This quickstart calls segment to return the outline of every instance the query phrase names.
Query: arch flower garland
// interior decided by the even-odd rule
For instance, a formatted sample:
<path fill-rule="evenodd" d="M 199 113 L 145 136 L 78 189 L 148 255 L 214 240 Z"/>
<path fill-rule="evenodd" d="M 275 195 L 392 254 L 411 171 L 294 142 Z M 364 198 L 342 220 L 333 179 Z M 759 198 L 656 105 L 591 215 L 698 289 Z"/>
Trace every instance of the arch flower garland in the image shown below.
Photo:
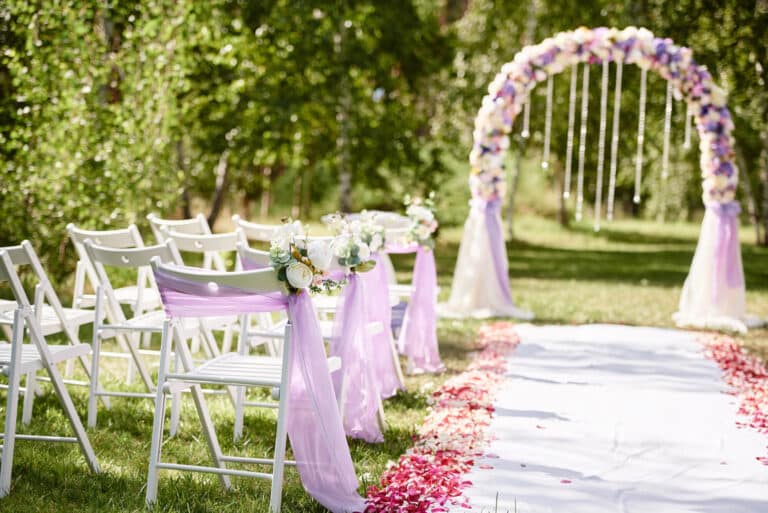
<path fill-rule="evenodd" d="M 657 72 L 663 78 L 671 82 L 675 99 L 685 99 L 694 115 L 700 137 L 701 165 L 704 204 L 728 203 L 734 200 L 738 174 L 734 159 L 732 131 L 733 123 L 727 106 L 725 92 L 714 84 L 707 68 L 696 63 L 689 48 L 677 46 L 670 39 L 656 38 L 648 29 L 628 27 L 623 30 L 603 27 L 594 29 L 581 28 L 570 32 L 563 32 L 536 45 L 527 47 L 517 54 L 512 62 L 505 64 L 490 85 L 475 122 L 474 146 L 470 154 L 471 171 L 470 186 L 472 196 L 489 202 L 502 199 L 505 194 L 503 159 L 510 143 L 509 136 L 515 117 L 522 111 L 525 100 L 537 83 L 546 80 L 548 76 L 562 72 L 566 67 L 580 63 L 598 64 L 604 61 L 619 61 Z"/>

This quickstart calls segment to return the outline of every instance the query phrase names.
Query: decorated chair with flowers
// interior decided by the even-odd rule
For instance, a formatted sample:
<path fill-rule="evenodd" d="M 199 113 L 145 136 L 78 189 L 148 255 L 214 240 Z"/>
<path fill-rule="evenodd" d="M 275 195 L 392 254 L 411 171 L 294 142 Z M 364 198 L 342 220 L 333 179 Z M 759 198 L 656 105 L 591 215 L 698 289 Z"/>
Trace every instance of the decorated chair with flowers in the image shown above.
<path fill-rule="evenodd" d="M 331 369 L 339 364 L 326 359 L 322 338 L 313 306 L 306 290 L 293 287 L 287 280 L 284 267 L 277 269 L 270 267 L 234 272 L 223 272 L 171 265 L 155 260 L 152 265 L 167 316 L 164 323 L 146 497 L 148 506 L 156 502 L 160 469 L 216 473 L 225 487 L 231 486 L 229 475 L 271 479 L 270 508 L 271 512 L 280 512 L 284 465 L 295 464 L 306 490 L 331 511 L 362 511 L 364 504 L 356 491 L 358 485 L 331 383 Z M 223 455 L 202 391 L 202 385 L 268 388 L 276 399 L 277 422 L 274 458 L 252 458 Z M 219 356 L 200 365 L 195 365 L 183 337 L 179 336 L 179 323 L 188 318 L 238 315 L 242 326 L 249 326 L 248 317 L 256 312 L 287 311 L 288 322 L 284 326 L 281 357 L 247 355 L 247 336 L 245 329 L 240 332 L 237 352 Z M 166 389 L 177 390 L 181 388 L 191 389 L 213 464 L 208 466 L 164 462 L 161 458 Z M 269 473 L 230 468 L 229 464 L 244 465 L 268 465 L 273 470 Z M 170 373 L 169 364 L 172 345 L 181 357 L 182 369 Z M 290 437 L 295 462 L 285 461 L 286 434 Z"/>

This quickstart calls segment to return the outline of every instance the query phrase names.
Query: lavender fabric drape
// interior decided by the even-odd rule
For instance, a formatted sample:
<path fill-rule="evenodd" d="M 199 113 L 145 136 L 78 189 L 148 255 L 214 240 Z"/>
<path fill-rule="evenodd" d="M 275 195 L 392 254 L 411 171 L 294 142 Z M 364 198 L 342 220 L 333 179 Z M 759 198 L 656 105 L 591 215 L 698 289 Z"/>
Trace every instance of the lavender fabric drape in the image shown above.
<path fill-rule="evenodd" d="M 342 402 L 344 429 L 347 435 L 372 443 L 383 441 L 383 436 L 380 429 L 377 416 L 380 399 L 380 392 L 377 381 L 374 376 L 374 357 L 372 340 L 367 331 L 368 323 L 367 292 L 364 280 L 356 273 L 351 273 L 340 297 L 334 321 L 333 336 L 330 349 L 331 355 L 340 357 L 342 364 L 341 372 L 335 374 L 333 379 L 337 394 Z"/>
<path fill-rule="evenodd" d="M 487 202 L 477 198 L 472 199 L 472 208 L 478 208 L 482 209 L 485 215 L 486 225 L 490 246 L 490 251 L 496 279 L 499 287 L 505 300 L 511 305 L 513 304 L 509 285 L 507 255 L 503 237 L 500 214 L 500 210 L 502 205 L 501 200 L 495 200 Z"/>
<path fill-rule="evenodd" d="M 388 248 L 389 253 L 405 253 L 416 252 L 412 283 L 413 288 L 408 306 L 406 310 L 398 341 L 398 350 L 409 358 L 409 371 L 413 373 L 438 372 L 444 369 L 438 350 L 436 314 L 437 286 L 436 266 L 433 251 L 417 245 L 412 245 L 405 247 L 398 247 Z"/>
<path fill-rule="evenodd" d="M 400 381 L 392 354 L 393 338 L 391 326 L 392 311 L 390 301 L 389 280 L 386 269 L 381 260 L 380 256 L 377 254 L 372 257 L 376 263 L 374 269 L 360 275 L 360 280 L 364 282 L 367 293 L 366 302 L 369 322 L 379 322 L 383 329 L 371 337 L 372 368 L 374 373 L 374 378 L 377 382 L 380 394 L 383 399 L 391 397 L 404 388 L 404 384 Z"/>
<path fill-rule="evenodd" d="M 734 201 L 727 203 L 708 203 L 705 207 L 717 216 L 717 227 L 714 263 L 712 271 L 714 273 L 713 280 L 713 294 L 715 302 L 718 302 L 721 294 L 720 285 L 725 282 L 729 287 L 743 287 L 744 283 L 743 270 L 740 264 L 739 254 L 738 223 L 738 216 L 741 210 L 739 202 Z"/>
<path fill-rule="evenodd" d="M 334 393 L 316 313 L 308 293 L 287 296 L 277 293 L 257 294 L 234 287 L 222 286 L 212 287 L 207 284 L 188 281 L 156 270 L 155 276 L 166 311 L 170 317 L 201 317 L 231 315 L 287 309 L 291 325 L 290 332 L 291 341 L 289 394 L 287 418 L 287 430 L 302 483 L 307 492 L 333 513 L 350 513 L 363 511 L 366 505 L 357 492 L 358 483 Z"/>

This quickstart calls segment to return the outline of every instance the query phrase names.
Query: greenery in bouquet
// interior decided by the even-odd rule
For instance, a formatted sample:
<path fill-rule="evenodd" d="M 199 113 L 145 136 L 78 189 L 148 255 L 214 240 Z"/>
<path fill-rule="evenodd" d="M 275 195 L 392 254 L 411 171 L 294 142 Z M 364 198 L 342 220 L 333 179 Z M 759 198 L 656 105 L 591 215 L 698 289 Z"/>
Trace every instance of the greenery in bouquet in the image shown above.
<path fill-rule="evenodd" d="M 330 241 L 308 238 L 305 227 L 300 222 L 287 219 L 280 227 L 276 228 L 271 239 L 269 255 L 272 265 L 277 271 L 279 280 L 285 282 L 290 293 L 295 294 L 307 289 L 311 292 L 331 292 L 339 288 L 342 283 L 329 277 L 328 273 L 333 262 L 334 253 Z"/>
<path fill-rule="evenodd" d="M 404 202 L 406 209 L 406 215 L 410 221 L 409 234 L 410 241 L 431 249 L 434 248 L 434 235 L 439 225 L 435 215 L 436 211 L 434 199 L 436 194 L 432 190 L 426 198 L 416 197 L 405 195 Z"/>

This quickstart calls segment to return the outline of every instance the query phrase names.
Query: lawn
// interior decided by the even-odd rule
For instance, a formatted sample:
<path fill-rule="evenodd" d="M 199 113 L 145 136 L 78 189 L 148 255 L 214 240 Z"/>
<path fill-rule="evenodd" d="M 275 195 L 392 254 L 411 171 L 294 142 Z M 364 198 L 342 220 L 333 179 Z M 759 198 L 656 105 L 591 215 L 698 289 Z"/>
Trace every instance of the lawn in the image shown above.
<path fill-rule="evenodd" d="M 516 239 L 508 243 L 511 283 L 517 304 L 537 313 L 537 323 L 579 323 L 608 322 L 669 327 L 697 240 L 698 226 L 691 224 L 661 224 L 639 221 L 617 221 L 596 234 L 586 222 L 564 229 L 552 220 L 535 217 L 521 217 L 516 220 Z M 0 502 L 0 512 L 142 511 L 152 417 L 151 401 L 115 399 L 112 411 L 100 410 L 99 427 L 88 432 L 104 472 L 100 475 L 91 475 L 75 446 L 20 442 L 17 447 L 12 494 Z M 428 392 L 466 367 L 474 347 L 474 331 L 480 323 L 443 320 L 439 326 L 440 349 L 449 371 L 439 376 L 407 377 L 408 391 L 385 403 L 389 424 L 383 444 L 350 443 L 362 487 L 376 483 L 383 469 L 411 445 L 411 439 L 426 412 Z M 213 476 L 161 473 L 158 510 L 180 512 L 267 512 L 269 482 L 235 478 L 233 492 L 224 491 Z M 226 452 L 263 456 L 271 449 L 275 422 L 273 412 L 248 411 L 244 439 L 233 446 L 231 406 L 218 396 L 208 400 Z M 757 248 L 743 235 L 743 250 L 750 312 L 768 318 L 768 248 Z M 185 401 L 180 434 L 164 445 L 164 454 L 190 463 L 206 462 L 207 455 L 191 402 Z M 442 230 L 436 251 L 442 299 L 447 298 L 461 231 L 459 227 Z M 48 393 L 37 401 L 31 430 L 65 433 L 68 428 L 55 398 Z M 305 495 L 294 470 L 287 470 L 283 506 L 285 512 L 318 512 L 324 510 Z M 768 330 L 756 330 L 741 338 L 750 350 L 768 359 Z M 84 389 L 72 388 L 78 411 L 85 413 L 86 397 Z M 397 256 L 394 264 L 404 270 L 412 257 Z"/>

